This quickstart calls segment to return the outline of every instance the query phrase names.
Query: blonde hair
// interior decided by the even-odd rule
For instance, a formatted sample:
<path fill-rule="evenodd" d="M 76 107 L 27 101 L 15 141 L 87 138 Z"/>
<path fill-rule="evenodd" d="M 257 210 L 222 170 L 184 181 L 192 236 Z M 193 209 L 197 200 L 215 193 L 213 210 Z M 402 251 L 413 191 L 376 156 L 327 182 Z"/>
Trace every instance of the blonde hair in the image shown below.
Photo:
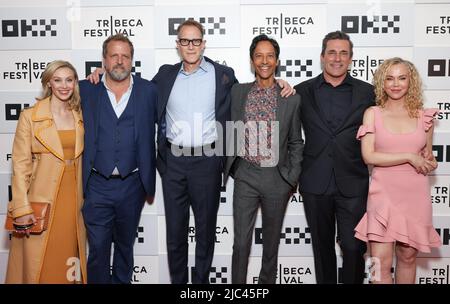
<path fill-rule="evenodd" d="M 418 117 L 418 111 L 423 108 L 422 87 L 420 76 L 415 66 L 409 61 L 398 57 L 394 57 L 386 60 L 379 66 L 374 75 L 373 80 L 373 84 L 375 88 L 376 104 L 381 107 L 384 108 L 388 97 L 384 89 L 384 83 L 388 71 L 393 65 L 402 64 L 407 68 L 410 79 L 409 82 L 409 87 L 405 97 L 405 106 L 410 117 Z"/>
<path fill-rule="evenodd" d="M 74 74 L 75 87 L 71 98 L 68 102 L 69 106 L 69 109 L 74 110 L 80 113 L 80 94 L 78 82 L 78 77 L 76 69 L 74 68 L 72 64 L 66 61 L 60 60 L 55 60 L 48 64 L 45 70 L 42 75 L 41 84 L 42 84 L 43 92 L 39 99 L 43 99 L 48 97 L 52 95 L 52 89 L 48 85 L 52 77 L 57 70 L 63 68 L 69 68 Z"/>

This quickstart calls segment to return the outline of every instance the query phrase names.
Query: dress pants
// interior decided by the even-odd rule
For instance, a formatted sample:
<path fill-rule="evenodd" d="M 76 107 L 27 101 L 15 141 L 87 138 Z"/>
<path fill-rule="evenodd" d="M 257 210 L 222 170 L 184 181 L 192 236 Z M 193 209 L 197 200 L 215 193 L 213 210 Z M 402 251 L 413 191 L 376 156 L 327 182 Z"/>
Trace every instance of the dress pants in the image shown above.
<path fill-rule="evenodd" d="M 313 248 L 316 279 L 317 283 L 322 284 L 336 284 L 338 279 L 335 244 L 336 244 L 336 221 L 338 232 L 337 238 L 343 255 L 343 264 L 342 271 L 339 278 L 339 283 L 354 284 L 362 284 L 364 277 L 364 270 L 365 262 L 363 256 L 367 248 L 365 243 L 359 240 L 354 237 L 354 229 L 366 211 L 367 195 L 352 197 L 345 197 L 340 193 L 335 183 L 333 178 L 330 186 L 325 194 L 320 195 L 302 192 L 301 194 L 303 198 L 306 218 L 310 228 Z"/>
<path fill-rule="evenodd" d="M 93 172 L 89 179 L 85 196 L 85 202 L 82 210 L 87 232 L 89 247 L 89 253 L 87 265 L 87 275 L 88 283 L 106 284 L 111 283 L 130 283 L 132 276 L 134 263 L 133 248 L 141 213 L 145 200 L 145 191 L 138 172 L 133 173 L 124 179 L 118 178 L 108 178 Z M 111 274 L 111 246 L 114 242 L 114 253 Z"/>
<path fill-rule="evenodd" d="M 233 209 L 234 231 L 234 239 L 232 259 L 232 284 L 246 284 L 248 263 L 250 252 L 252 245 L 252 238 L 258 209 L 261 205 L 262 219 L 262 230 L 263 252 L 261 269 L 259 275 L 258 283 L 263 284 L 274 284 L 276 280 L 277 272 L 278 249 L 285 212 L 289 198 L 292 193 L 292 187 L 281 176 L 277 167 L 260 167 L 252 164 L 238 157 L 234 178 Z"/>
<path fill-rule="evenodd" d="M 216 156 L 174 156 L 169 148 L 167 155 L 167 170 L 161 177 L 163 190 L 166 222 L 166 236 L 170 277 L 173 284 L 188 284 L 188 241 L 190 206 L 192 207 L 195 223 L 195 265 L 192 270 L 192 283 L 209 284 L 209 276 L 214 252 L 217 215 L 219 204 L 222 179 L 223 158 Z"/>

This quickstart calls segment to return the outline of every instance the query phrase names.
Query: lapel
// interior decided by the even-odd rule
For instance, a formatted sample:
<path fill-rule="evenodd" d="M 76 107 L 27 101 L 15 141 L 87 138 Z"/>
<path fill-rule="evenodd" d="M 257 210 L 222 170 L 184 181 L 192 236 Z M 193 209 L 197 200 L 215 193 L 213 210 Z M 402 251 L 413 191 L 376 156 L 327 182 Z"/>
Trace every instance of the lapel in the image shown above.
<path fill-rule="evenodd" d="M 241 90 L 239 90 L 239 93 L 238 100 L 232 102 L 236 102 L 237 104 L 235 108 L 236 112 L 235 110 L 234 116 L 235 114 L 235 119 L 233 118 L 234 121 L 240 121 L 244 122 L 245 120 L 245 107 L 248 94 L 250 90 L 254 83 L 254 82 L 250 83 L 246 83 L 239 86 L 241 86 Z"/>
<path fill-rule="evenodd" d="M 172 66 L 167 75 L 161 75 L 162 79 L 158 81 L 158 87 L 164 89 L 160 90 L 161 98 L 160 97 L 161 102 L 159 103 L 158 104 L 158 122 L 161 122 L 167 106 L 168 100 L 169 97 L 177 77 L 179 71 L 181 67 L 181 62 Z"/>
<path fill-rule="evenodd" d="M 84 130 L 83 121 L 81 113 L 74 110 L 72 110 L 75 122 L 75 130 L 76 134 L 75 151 L 74 158 L 76 159 L 83 152 L 84 148 Z"/>
<path fill-rule="evenodd" d="M 96 92 L 95 90 L 96 95 L 97 96 L 93 97 L 93 102 L 91 102 L 92 112 L 92 117 L 94 121 L 94 142 L 97 142 L 98 129 L 99 125 L 100 113 L 102 107 L 101 106 L 104 100 L 110 101 L 107 93 L 106 88 L 103 83 L 104 82 L 100 82 L 96 87 Z"/>
<path fill-rule="evenodd" d="M 222 70 L 219 65 L 216 64 L 216 63 L 205 56 L 205 60 L 213 64 L 215 73 L 215 82 L 216 80 L 215 87 L 215 110 L 216 114 L 219 110 L 220 102 L 220 97 L 222 93 L 222 89 L 224 84 L 222 82 Z"/>
<path fill-rule="evenodd" d="M 281 130 L 281 124 L 289 122 L 285 119 L 284 118 L 286 117 L 287 103 L 287 98 L 282 98 L 279 92 L 278 91 L 277 98 L 277 103 L 276 120 L 278 121 L 279 125 L 279 133 Z"/>
<path fill-rule="evenodd" d="M 134 89 L 137 87 L 137 83 L 136 79 L 137 78 L 132 75 L 133 79 L 133 85 L 131 93 L 128 101 L 128 105 L 127 106 L 132 102 L 134 114 L 133 112 L 134 118 L 134 138 L 136 143 L 137 141 L 139 128 L 138 126 L 140 125 L 139 121 L 142 115 L 139 114 L 144 111 L 140 111 L 138 110 L 143 108 L 138 106 L 140 105 L 138 104 L 142 99 L 138 92 L 140 91 Z"/>
<path fill-rule="evenodd" d="M 58 158 L 64 161 L 64 155 L 63 151 L 57 131 L 56 126 L 54 123 L 50 108 L 50 96 L 36 103 L 33 109 L 32 117 L 32 121 L 36 124 L 35 137 L 47 150 Z"/>

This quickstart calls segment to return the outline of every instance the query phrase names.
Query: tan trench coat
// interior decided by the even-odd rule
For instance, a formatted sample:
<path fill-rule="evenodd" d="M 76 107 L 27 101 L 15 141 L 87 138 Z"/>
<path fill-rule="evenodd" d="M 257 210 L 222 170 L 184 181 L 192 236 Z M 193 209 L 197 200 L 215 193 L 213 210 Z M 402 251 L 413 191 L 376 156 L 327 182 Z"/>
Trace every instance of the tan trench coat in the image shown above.
<path fill-rule="evenodd" d="M 50 97 L 36 103 L 34 107 L 24 110 L 20 116 L 14 140 L 12 158 L 13 165 L 12 188 L 13 199 L 8 203 L 8 213 L 15 217 L 33 213 L 29 203 L 30 201 L 55 203 L 64 170 L 65 162 L 63 158 L 63 151 L 50 109 Z M 32 235 L 28 237 L 12 237 L 6 276 L 6 283 L 38 283 L 40 275 L 49 232 L 52 228 L 53 212 L 55 208 L 51 208 L 49 226 L 48 230 L 39 235 Z M 79 212 L 77 214 L 77 233 L 82 279 L 86 283 L 86 233 L 81 211 L 83 201 L 82 188 L 82 173 L 81 154 L 84 147 L 84 131 L 81 113 L 73 111 L 76 131 L 75 161 L 77 184 L 77 204 Z"/>

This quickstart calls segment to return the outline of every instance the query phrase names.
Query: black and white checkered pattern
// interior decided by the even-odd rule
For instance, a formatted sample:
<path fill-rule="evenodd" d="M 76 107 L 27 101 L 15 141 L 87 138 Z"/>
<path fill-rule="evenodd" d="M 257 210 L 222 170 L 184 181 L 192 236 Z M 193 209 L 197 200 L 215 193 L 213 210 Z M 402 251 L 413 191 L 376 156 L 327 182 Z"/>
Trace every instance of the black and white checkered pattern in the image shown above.
<path fill-rule="evenodd" d="M 226 275 L 228 272 L 228 268 L 226 267 L 211 267 L 210 272 L 210 283 L 213 284 L 226 284 L 228 283 L 228 279 Z"/>
<path fill-rule="evenodd" d="M 276 74 L 277 77 L 287 78 L 294 77 L 298 78 L 299 77 L 312 77 L 312 71 L 308 68 L 312 66 L 312 59 L 301 60 L 297 59 L 294 60 L 290 59 L 286 60 L 280 60 L 280 64 L 278 68 L 278 72 Z"/>
<path fill-rule="evenodd" d="M 199 17 L 199 22 L 204 26 L 205 30 L 205 34 L 212 35 L 218 34 L 221 35 L 225 35 L 226 33 L 226 29 L 221 25 L 224 25 L 226 21 L 226 17 Z"/>
<path fill-rule="evenodd" d="M 144 231 L 144 227 L 142 226 L 138 226 L 136 234 L 137 243 L 144 243 L 144 237 L 139 235 L 143 235 Z"/>
<path fill-rule="evenodd" d="M 299 227 L 285 227 L 284 231 L 282 231 L 281 236 L 280 243 L 283 239 L 286 245 L 287 244 L 310 244 L 311 242 L 311 238 L 310 229 L 309 227 L 305 227 L 304 231 Z"/>
<path fill-rule="evenodd" d="M 31 25 L 27 24 L 27 20 L 21 20 L 21 36 L 23 37 L 27 37 L 29 32 L 31 32 L 31 36 L 35 37 L 39 36 L 41 37 L 52 36 L 52 37 L 57 35 L 57 31 L 51 28 L 56 25 L 56 19 L 52 19 L 48 20 L 44 19 L 32 19 L 31 21 Z M 38 22 L 40 27 L 38 30 Z"/>

